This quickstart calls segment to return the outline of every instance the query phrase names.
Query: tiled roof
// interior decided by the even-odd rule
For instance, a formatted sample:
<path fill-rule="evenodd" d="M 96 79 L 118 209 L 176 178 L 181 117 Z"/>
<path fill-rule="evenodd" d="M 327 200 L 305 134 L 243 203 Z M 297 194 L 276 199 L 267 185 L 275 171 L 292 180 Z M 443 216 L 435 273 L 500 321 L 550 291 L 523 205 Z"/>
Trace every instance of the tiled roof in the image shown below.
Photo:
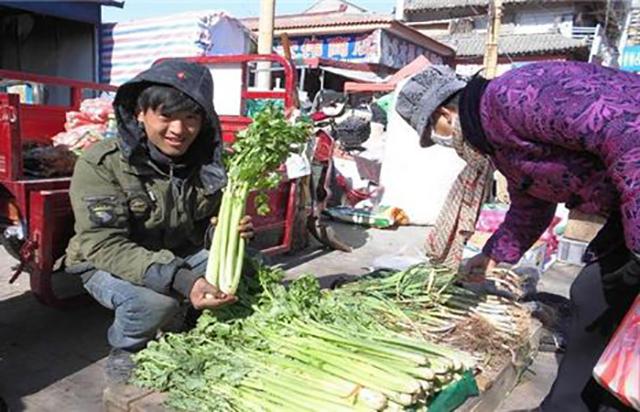
<path fill-rule="evenodd" d="M 487 7 L 489 3 L 489 0 L 405 0 L 405 11 L 410 13 L 414 12 L 434 10 L 443 10 L 470 7 Z M 503 4 L 535 3 L 540 3 L 540 0 L 503 0 Z M 547 0 L 547 2 L 552 1 L 566 1 L 564 0 Z"/>
<path fill-rule="evenodd" d="M 558 33 L 541 33 L 539 34 L 507 34 L 499 36 L 498 45 L 498 49 L 499 55 L 518 55 L 537 54 L 553 52 L 564 52 L 588 47 L 585 40 L 578 40 L 566 37 Z M 466 33 L 434 37 L 439 41 L 448 45 L 456 50 L 456 57 L 469 57 L 484 56 L 486 37 L 484 33 Z"/>
<path fill-rule="evenodd" d="M 365 24 L 390 23 L 394 21 L 393 15 L 389 15 L 368 13 L 354 13 L 348 14 L 340 12 L 329 12 L 325 13 L 316 13 L 276 16 L 273 29 L 278 30 L 300 28 L 329 27 Z M 248 18 L 240 20 L 250 29 L 254 31 L 258 30 L 259 18 Z"/>

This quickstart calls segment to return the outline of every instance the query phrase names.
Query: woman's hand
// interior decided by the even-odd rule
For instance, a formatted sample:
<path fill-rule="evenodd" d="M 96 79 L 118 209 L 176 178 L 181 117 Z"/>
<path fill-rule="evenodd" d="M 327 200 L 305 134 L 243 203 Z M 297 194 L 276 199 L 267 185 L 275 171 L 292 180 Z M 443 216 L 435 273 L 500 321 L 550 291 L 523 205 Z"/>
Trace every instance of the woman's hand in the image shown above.
<path fill-rule="evenodd" d="M 482 253 L 481 252 L 467 261 L 462 270 L 462 273 L 467 281 L 478 283 L 483 282 L 487 274 L 493 270 L 497 264 L 497 262 L 488 256 Z"/>

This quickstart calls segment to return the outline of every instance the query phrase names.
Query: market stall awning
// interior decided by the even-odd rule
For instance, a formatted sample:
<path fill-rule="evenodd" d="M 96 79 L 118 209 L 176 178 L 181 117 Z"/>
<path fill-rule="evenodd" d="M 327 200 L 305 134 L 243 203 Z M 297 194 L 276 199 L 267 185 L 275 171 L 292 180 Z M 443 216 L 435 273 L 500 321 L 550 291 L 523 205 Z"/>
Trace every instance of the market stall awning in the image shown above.
<path fill-rule="evenodd" d="M 346 82 L 344 86 L 345 92 L 390 92 L 394 90 L 398 82 L 414 74 L 423 70 L 428 66 L 432 64 L 425 56 L 420 56 L 393 75 L 387 77 L 384 82 L 367 82 L 363 83 L 353 82 Z"/>
<path fill-rule="evenodd" d="M 383 77 L 373 72 L 342 68 L 330 66 L 323 65 L 319 65 L 319 69 L 360 82 L 375 83 L 382 83 L 389 77 L 387 76 Z"/>

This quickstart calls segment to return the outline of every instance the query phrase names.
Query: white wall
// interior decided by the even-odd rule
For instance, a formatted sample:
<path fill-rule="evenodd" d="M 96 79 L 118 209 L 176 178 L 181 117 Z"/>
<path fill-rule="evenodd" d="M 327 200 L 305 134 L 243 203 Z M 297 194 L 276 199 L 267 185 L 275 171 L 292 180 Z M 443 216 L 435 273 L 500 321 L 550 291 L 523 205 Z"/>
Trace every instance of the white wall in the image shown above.
<path fill-rule="evenodd" d="M 311 13 L 331 11 L 335 11 L 339 9 L 343 5 L 347 5 L 345 12 L 348 13 L 361 13 L 364 11 L 359 8 L 352 6 L 351 4 L 345 3 L 339 0 L 325 0 L 313 5 L 309 9 L 305 10 L 305 13 Z"/>
<path fill-rule="evenodd" d="M 433 28 L 428 28 L 424 29 L 418 29 L 419 32 L 424 35 L 428 37 L 433 38 L 439 36 L 447 35 L 449 34 L 449 30 L 447 29 Z"/>
<path fill-rule="evenodd" d="M 474 75 L 483 68 L 483 64 L 458 64 L 455 69 L 458 74 L 465 76 L 470 76 Z M 497 64 L 497 76 L 501 75 L 512 68 L 511 62 L 506 64 Z"/>
<path fill-rule="evenodd" d="M 551 31 L 562 27 L 563 31 L 570 36 L 574 12 L 574 7 L 548 7 L 544 7 L 522 8 L 515 13 L 513 17 L 514 26 L 512 32 L 525 34 L 534 33 L 542 33 Z"/>
<path fill-rule="evenodd" d="M 423 149 L 419 145 L 419 138 L 416 132 L 395 110 L 395 97 L 390 111 L 385 139 L 385 146 L 380 178 L 380 182 L 383 187 L 382 205 L 401 207 L 408 215 L 412 225 L 430 225 L 434 224 L 447 197 L 449 190 L 466 163 L 456 153 L 454 149 L 436 145 Z M 394 92 L 398 93 L 408 80 L 406 79 L 398 84 Z"/>
<path fill-rule="evenodd" d="M 242 80 L 243 71 L 241 63 L 234 63 L 230 64 L 217 64 L 209 68 L 212 75 L 214 83 L 214 106 L 218 115 L 240 115 L 241 111 L 243 78 Z"/>
<path fill-rule="evenodd" d="M 516 8 L 508 8 L 503 15 L 501 30 L 504 32 L 528 34 L 551 32 L 558 29 L 567 36 L 571 36 L 571 32 L 573 24 L 573 20 L 576 10 L 574 6 L 570 5 L 564 5 L 542 4 L 541 2 L 526 6 L 520 6 Z M 487 17 L 484 15 L 468 16 L 473 19 L 472 24 L 474 32 L 485 33 L 487 26 Z M 448 34 L 447 31 L 435 30 L 429 27 L 422 27 L 418 30 L 426 35 L 437 35 Z"/>

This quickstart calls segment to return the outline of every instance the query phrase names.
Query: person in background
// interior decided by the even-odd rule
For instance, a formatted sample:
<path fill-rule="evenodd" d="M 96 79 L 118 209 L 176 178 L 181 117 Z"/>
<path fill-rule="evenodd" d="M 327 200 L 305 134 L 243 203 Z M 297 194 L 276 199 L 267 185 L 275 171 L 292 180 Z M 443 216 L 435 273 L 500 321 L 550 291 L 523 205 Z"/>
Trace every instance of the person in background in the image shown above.
<path fill-rule="evenodd" d="M 236 297 L 221 292 L 204 278 L 208 253 L 205 247 L 205 234 L 211 234 L 210 220 L 217 214 L 221 199 L 221 191 L 227 180 L 221 158 L 222 148 L 220 123 L 213 106 L 213 82 L 210 72 L 202 66 L 177 60 L 168 60 L 156 64 L 121 86 L 115 95 L 114 106 L 117 123 L 117 137 L 97 143 L 84 152 L 77 161 L 71 181 L 70 194 L 75 220 L 75 235 L 68 244 L 66 261 L 67 271 L 81 276 L 86 290 L 102 305 L 115 311 L 115 318 L 108 331 L 108 341 L 112 348 L 106 364 L 106 375 L 111 382 L 122 383 L 127 381 L 133 368 L 131 354 L 145 347 L 158 331 L 178 314 L 185 300 L 196 310 L 215 309 L 234 302 Z M 244 238 L 252 238 L 253 230 L 250 218 L 245 216 L 238 228 Z"/>
<path fill-rule="evenodd" d="M 433 261 L 459 267 L 463 244 L 473 232 L 482 202 L 487 199 L 494 167 L 506 177 L 511 204 L 503 223 L 487 242 L 482 252 L 468 261 L 462 271 L 473 280 L 479 280 L 499 262 L 516 263 L 550 224 L 558 203 L 565 203 L 568 208 L 608 217 L 607 223 L 590 244 L 585 255 L 586 264 L 571 286 L 572 315 L 567 347 L 551 390 L 538 409 L 545 411 L 632 411 L 592 379 L 592 370 L 619 323 L 640 291 L 640 76 L 600 66 L 577 62 L 540 62 L 514 69 L 491 81 L 476 76 L 469 80 L 459 77 L 447 66 L 433 66 L 409 79 L 397 97 L 396 110 L 418 133 L 422 147 L 438 144 L 450 146 L 468 163 L 450 192 L 448 200 L 427 240 L 427 250 Z"/>

